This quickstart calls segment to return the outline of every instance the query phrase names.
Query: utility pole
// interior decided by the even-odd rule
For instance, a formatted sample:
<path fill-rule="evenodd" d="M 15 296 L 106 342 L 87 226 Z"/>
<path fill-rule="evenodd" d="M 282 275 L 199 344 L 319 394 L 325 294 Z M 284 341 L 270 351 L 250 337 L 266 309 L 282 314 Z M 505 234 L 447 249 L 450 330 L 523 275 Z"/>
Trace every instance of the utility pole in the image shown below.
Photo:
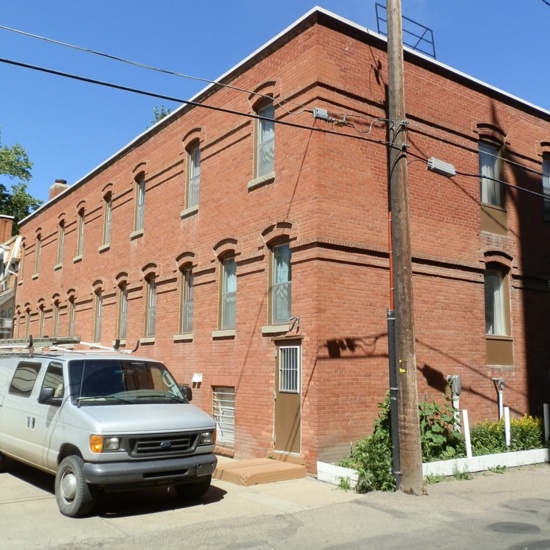
<path fill-rule="evenodd" d="M 409 221 L 407 152 L 407 126 L 404 93 L 404 70 L 402 36 L 402 23 L 401 0 L 387 0 L 388 40 L 388 97 L 389 127 L 389 173 L 390 181 L 391 235 L 393 254 L 395 321 L 395 350 L 397 362 L 397 376 L 399 399 L 399 448 L 401 476 L 399 485 L 401 490 L 407 493 L 419 495 L 423 493 L 422 459 L 419 423 L 412 276 L 412 263 Z"/>

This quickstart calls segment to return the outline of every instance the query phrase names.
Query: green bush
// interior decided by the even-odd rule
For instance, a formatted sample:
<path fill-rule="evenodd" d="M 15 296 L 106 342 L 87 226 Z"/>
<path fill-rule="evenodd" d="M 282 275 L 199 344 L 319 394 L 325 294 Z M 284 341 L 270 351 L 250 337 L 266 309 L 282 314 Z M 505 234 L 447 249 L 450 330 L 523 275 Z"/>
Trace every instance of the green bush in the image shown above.
<path fill-rule="evenodd" d="M 391 440 L 390 435 L 390 412 L 389 397 L 383 403 L 378 404 L 380 411 L 378 417 L 375 421 L 374 433 L 358 441 L 349 458 L 341 460 L 339 465 L 357 470 L 358 478 L 356 489 L 357 493 L 366 493 L 374 490 L 389 491 L 395 490 L 395 481 L 392 471 Z"/>
<path fill-rule="evenodd" d="M 543 424 L 541 419 L 526 415 L 520 419 L 512 418 L 510 421 L 510 447 L 507 447 L 505 441 L 505 432 L 504 419 L 496 422 L 487 420 L 472 427 L 470 431 L 470 435 L 472 448 L 472 453 L 476 456 L 512 451 L 517 451 L 541 448 L 545 447 Z"/>
<path fill-rule="evenodd" d="M 454 420 L 453 409 L 449 402 L 448 398 L 444 396 L 446 400 L 443 405 L 436 402 L 425 402 L 419 404 L 419 415 L 422 456 L 423 462 L 427 462 L 461 457 L 465 455 L 465 447 L 463 439 L 458 431 L 454 430 Z"/>
<path fill-rule="evenodd" d="M 379 415 L 375 421 L 373 434 L 359 440 L 351 452 L 349 457 L 340 461 L 339 465 L 357 470 L 358 474 L 357 492 L 363 493 L 375 490 L 390 491 L 395 490 L 395 481 L 392 469 L 390 400 L 388 396 L 379 406 Z M 454 422 L 453 409 L 446 395 L 444 405 L 435 402 L 419 404 L 419 420 L 423 462 L 465 457 L 465 445 L 463 435 L 454 430 Z M 472 427 L 470 431 L 472 451 L 475 456 L 505 452 L 541 448 L 545 446 L 542 420 L 527 415 L 520 419 L 511 419 L 511 444 L 509 448 L 505 445 L 504 421 L 492 422 L 487 420 Z"/>

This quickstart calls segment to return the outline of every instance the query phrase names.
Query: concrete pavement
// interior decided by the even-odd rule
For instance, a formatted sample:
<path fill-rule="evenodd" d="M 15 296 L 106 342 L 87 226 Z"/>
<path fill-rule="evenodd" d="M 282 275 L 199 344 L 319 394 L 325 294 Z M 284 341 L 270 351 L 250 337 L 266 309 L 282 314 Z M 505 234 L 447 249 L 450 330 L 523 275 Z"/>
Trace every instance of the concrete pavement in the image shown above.
<path fill-rule="evenodd" d="M 10 473 L 0 473 L 0 546 L 6 550 L 63 548 L 73 550 L 108 547 L 118 549 L 142 547 L 226 549 L 257 548 L 315 549 L 382 548 L 483 548 L 537 549 L 550 548 L 550 466 L 545 464 L 506 471 L 502 474 L 492 473 L 476 475 L 473 480 L 447 481 L 428 486 L 428 497 L 414 497 L 398 493 L 374 493 L 358 495 L 309 478 L 243 487 L 217 479 L 200 503 L 183 503 L 173 492 L 163 489 L 115 494 L 103 498 L 92 515 L 81 519 L 68 519 L 58 512 L 53 493 L 53 478 L 17 464 Z M 479 537 L 479 544 L 471 537 Z"/>

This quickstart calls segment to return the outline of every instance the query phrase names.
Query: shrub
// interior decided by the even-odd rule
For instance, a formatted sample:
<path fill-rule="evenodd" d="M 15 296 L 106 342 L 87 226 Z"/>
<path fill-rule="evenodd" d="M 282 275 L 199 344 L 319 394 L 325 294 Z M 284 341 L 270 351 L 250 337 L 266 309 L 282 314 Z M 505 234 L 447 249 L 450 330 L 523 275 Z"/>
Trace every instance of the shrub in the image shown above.
<path fill-rule="evenodd" d="M 543 424 L 541 419 L 526 415 L 520 419 L 514 418 L 510 420 L 510 447 L 506 447 L 505 438 L 505 428 L 503 420 L 495 422 L 487 420 L 472 427 L 470 433 L 473 454 L 476 456 L 512 451 L 517 451 L 541 448 L 545 447 Z"/>
<path fill-rule="evenodd" d="M 462 438 L 459 432 L 455 431 L 454 426 L 454 412 L 452 407 L 449 402 L 448 397 L 444 396 L 447 401 L 442 405 L 434 401 L 430 403 L 425 402 L 419 404 L 419 416 L 422 453 L 423 462 L 456 458 L 465 455 L 465 446 Z"/>
<path fill-rule="evenodd" d="M 379 414 L 375 421 L 373 434 L 359 440 L 351 452 L 349 457 L 340 461 L 339 465 L 357 470 L 358 474 L 357 492 L 363 493 L 375 490 L 390 491 L 395 490 L 395 481 L 392 469 L 390 400 L 388 396 L 379 406 Z M 419 404 L 419 419 L 423 462 L 465 457 L 465 443 L 462 435 L 454 429 L 453 409 L 446 395 L 444 405 L 435 402 L 424 402 Z M 475 456 L 505 452 L 541 448 L 545 446 L 543 425 L 542 420 L 527 415 L 520 419 L 511 419 L 511 443 L 508 449 L 505 443 L 504 421 L 492 422 L 487 420 L 472 427 L 470 431 L 472 451 Z"/>
<path fill-rule="evenodd" d="M 389 397 L 383 402 L 378 405 L 380 411 L 378 417 L 375 421 L 374 433 L 358 441 L 349 458 L 340 461 L 339 465 L 357 470 L 358 478 L 356 489 L 357 493 L 364 493 L 375 490 L 388 491 L 395 491 L 395 481 L 392 471 L 391 440 L 390 435 L 390 410 Z"/>

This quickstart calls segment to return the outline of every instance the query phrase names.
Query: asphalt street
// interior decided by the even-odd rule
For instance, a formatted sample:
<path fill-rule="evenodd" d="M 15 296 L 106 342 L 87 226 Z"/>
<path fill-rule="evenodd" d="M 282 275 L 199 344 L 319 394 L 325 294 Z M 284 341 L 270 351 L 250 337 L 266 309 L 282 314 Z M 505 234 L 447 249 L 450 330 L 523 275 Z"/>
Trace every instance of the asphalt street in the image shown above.
<path fill-rule="evenodd" d="M 550 550 L 550 465 L 545 464 L 479 475 L 470 480 L 449 480 L 427 486 L 428 495 L 418 497 L 397 493 L 374 493 L 358 495 L 309 478 L 249 487 L 243 487 L 216 480 L 200 503 L 183 503 L 174 492 L 159 489 L 104 496 L 90 516 L 79 519 L 69 519 L 59 514 L 53 493 L 53 477 L 16 464 L 7 472 L 0 474 L 0 546 L 3 550 L 42 549 L 78 550 L 99 548 L 122 549 L 146 548 L 181 549 L 342 549 L 467 549 Z"/>

